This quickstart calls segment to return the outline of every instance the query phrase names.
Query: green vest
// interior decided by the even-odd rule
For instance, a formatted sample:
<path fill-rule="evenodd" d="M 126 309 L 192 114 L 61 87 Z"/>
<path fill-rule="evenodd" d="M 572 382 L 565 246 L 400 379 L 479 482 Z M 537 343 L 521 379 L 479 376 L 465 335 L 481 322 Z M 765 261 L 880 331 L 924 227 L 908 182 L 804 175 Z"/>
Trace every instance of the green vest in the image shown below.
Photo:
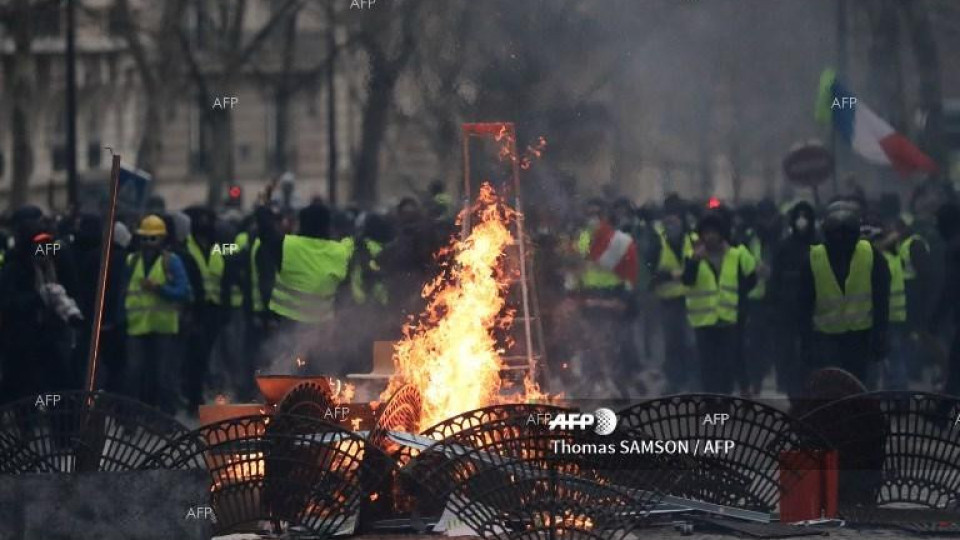
<path fill-rule="evenodd" d="M 204 283 L 205 297 L 207 301 L 217 305 L 220 304 L 221 283 L 225 266 L 225 260 L 222 253 L 222 247 L 214 243 L 208 255 L 204 255 L 203 251 L 192 235 L 187 238 L 187 250 L 196 262 L 203 278 Z M 241 307 L 243 302 L 242 290 L 235 285 L 231 291 L 231 307 Z"/>
<path fill-rule="evenodd" d="M 281 268 L 277 275 L 269 306 L 270 310 L 284 317 L 306 323 L 317 323 L 329 321 L 333 315 L 333 301 L 338 288 L 347 276 L 349 263 L 354 247 L 351 237 L 340 241 L 327 240 L 295 235 L 288 235 L 283 238 Z"/>
<path fill-rule="evenodd" d="M 917 278 L 916 270 L 913 264 L 911 251 L 912 245 L 915 241 L 920 242 L 929 253 L 930 247 L 928 243 L 921 235 L 913 234 L 901 243 L 899 250 L 899 256 L 903 263 L 904 273 L 904 279 L 908 281 Z"/>
<path fill-rule="evenodd" d="M 857 243 L 843 291 L 840 287 L 829 261 L 826 247 L 821 244 L 810 247 L 809 257 L 815 286 L 814 326 L 817 331 L 827 334 L 838 334 L 856 331 L 866 330 L 872 327 L 872 287 L 871 278 L 873 261 L 873 249 L 869 242 L 861 240 Z"/>
<path fill-rule="evenodd" d="M 254 240 L 250 255 L 249 261 L 250 267 L 250 282 L 252 301 L 252 310 L 257 313 L 265 311 L 266 308 L 259 284 L 259 273 L 256 261 L 257 255 L 261 246 L 261 241 L 259 237 Z"/>
<path fill-rule="evenodd" d="M 203 278 L 205 299 L 209 302 L 219 304 L 220 289 L 219 276 L 209 267 L 214 264 L 209 255 L 204 253 L 195 239 L 192 234 L 187 237 L 187 246 L 188 252 L 195 261 Z M 222 275 L 222 268 L 219 273 Z"/>
<path fill-rule="evenodd" d="M 693 237 L 689 234 L 685 234 L 682 246 L 682 254 L 678 257 L 671 247 L 661 226 L 658 230 L 658 235 L 661 247 L 659 259 L 656 270 L 660 272 L 673 272 L 678 270 L 682 271 L 683 260 L 691 256 L 693 252 Z M 669 299 L 682 297 L 687 293 L 687 287 L 682 283 L 682 279 L 671 279 L 670 281 L 660 282 L 655 288 L 654 292 L 660 299 Z"/>
<path fill-rule="evenodd" d="M 351 270 L 351 275 L 350 279 L 351 291 L 354 302 L 358 304 L 365 304 L 367 299 L 367 291 L 364 285 L 363 278 L 363 269 L 357 264 Z M 369 266 L 371 270 L 378 271 L 379 267 L 376 258 L 382 250 L 383 246 L 377 242 L 367 239 L 365 242 L 366 247 L 370 254 L 371 258 L 369 262 Z M 388 299 L 385 284 L 379 281 L 372 284 L 370 291 L 375 302 L 381 305 L 386 305 Z"/>
<path fill-rule="evenodd" d="M 141 281 L 147 278 L 156 285 L 161 286 L 167 283 L 164 257 L 169 255 L 161 254 L 156 258 L 149 273 L 145 273 L 143 258 L 140 254 L 130 254 L 127 258 L 127 265 L 133 265 L 133 269 L 124 300 L 127 322 L 127 335 L 132 336 L 138 336 L 150 334 L 177 334 L 179 329 L 179 309 L 176 303 L 168 300 L 156 293 L 144 290 L 141 286 Z"/>
<path fill-rule="evenodd" d="M 900 256 L 894 253 L 883 252 L 883 254 L 887 261 L 890 272 L 891 279 L 890 284 L 889 317 L 889 322 L 905 322 L 907 318 L 906 296 L 905 285 L 905 270 Z"/>
<path fill-rule="evenodd" d="M 758 264 L 763 260 L 763 247 L 762 242 L 758 236 L 754 234 L 751 237 L 748 246 L 751 253 Z M 766 289 L 766 280 L 758 276 L 755 287 L 748 293 L 748 298 L 752 300 L 760 300 L 765 297 Z"/>
<path fill-rule="evenodd" d="M 706 260 L 701 260 L 698 266 L 696 280 L 693 286 L 688 289 L 686 296 L 687 317 L 690 324 L 694 328 L 736 323 L 738 319 L 739 289 L 739 275 L 741 271 L 747 275 L 755 270 L 755 262 L 749 252 L 741 246 L 728 248 L 723 258 L 718 278 Z"/>
<path fill-rule="evenodd" d="M 587 289 L 612 289 L 623 285 L 624 281 L 612 271 L 606 270 L 588 260 L 581 276 L 581 287 Z M 578 252 L 585 258 L 589 255 L 592 233 L 588 230 L 582 230 L 578 238 L 577 247 Z"/>
<path fill-rule="evenodd" d="M 250 248 L 249 233 L 242 232 L 237 234 L 234 241 L 239 249 L 244 250 L 249 249 L 247 256 L 248 270 L 250 278 L 250 288 L 252 311 L 257 312 L 263 312 L 265 308 L 262 296 L 259 287 L 259 274 L 256 262 L 256 257 L 260 247 L 261 241 L 259 237 L 255 238 L 252 246 Z M 242 307 L 243 303 L 243 294 L 239 287 L 235 287 L 235 290 L 231 294 L 231 302 L 234 307 Z"/>

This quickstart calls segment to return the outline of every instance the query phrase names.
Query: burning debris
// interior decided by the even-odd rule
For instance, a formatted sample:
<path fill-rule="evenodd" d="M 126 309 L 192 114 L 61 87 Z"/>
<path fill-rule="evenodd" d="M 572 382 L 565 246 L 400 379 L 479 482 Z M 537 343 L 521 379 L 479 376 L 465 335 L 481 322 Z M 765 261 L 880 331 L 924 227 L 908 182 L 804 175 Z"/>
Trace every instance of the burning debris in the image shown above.
<path fill-rule="evenodd" d="M 506 304 L 505 295 L 513 278 L 504 265 L 506 248 L 516 243 L 509 226 L 518 216 L 503 200 L 489 183 L 483 183 L 475 205 L 468 210 L 474 225 L 465 239 L 455 239 L 437 255 L 446 258 L 441 274 L 423 287 L 422 296 L 429 301 L 424 313 L 403 327 L 404 337 L 396 346 L 393 358 L 397 372 L 381 396 L 384 401 L 406 383 L 420 390 L 424 402 L 420 427 L 426 427 L 463 412 L 502 402 L 501 387 L 502 356 L 507 344 L 497 342 L 498 332 L 509 330 L 514 323 L 515 311 Z M 527 379 L 524 384 L 525 392 L 539 394 L 536 382 Z M 467 217 L 466 209 L 458 218 L 459 223 Z"/>

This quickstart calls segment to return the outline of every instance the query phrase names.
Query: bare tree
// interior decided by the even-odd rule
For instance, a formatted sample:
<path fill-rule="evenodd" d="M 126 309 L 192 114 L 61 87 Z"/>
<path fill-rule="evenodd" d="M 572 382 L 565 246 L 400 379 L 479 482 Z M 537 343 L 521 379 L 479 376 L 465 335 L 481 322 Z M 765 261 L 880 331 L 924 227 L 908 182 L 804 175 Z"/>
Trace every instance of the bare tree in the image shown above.
<path fill-rule="evenodd" d="M 914 0 L 908 0 L 899 3 L 908 36 L 910 40 L 918 74 L 920 106 L 925 117 L 923 145 L 942 170 L 947 170 L 947 157 L 944 142 L 943 117 L 943 97 L 941 85 L 941 72 L 938 46 L 930 20 L 930 4 Z"/>
<path fill-rule="evenodd" d="M 406 3 L 391 10 L 377 11 L 364 16 L 361 24 L 356 31 L 356 37 L 361 51 L 365 54 L 368 64 L 367 96 L 363 108 L 360 146 L 355 162 L 355 175 L 353 189 L 353 200 L 362 205 L 368 206 L 376 202 L 380 152 L 388 122 L 396 84 L 402 72 L 407 66 L 416 50 L 419 33 L 417 23 L 422 3 Z"/>
<path fill-rule="evenodd" d="M 126 42 L 141 82 L 144 101 L 143 116 L 137 153 L 137 165 L 155 176 L 163 154 L 162 137 L 165 124 L 163 111 L 182 87 L 180 47 L 176 40 L 169 37 L 176 35 L 183 23 L 187 0 L 171 0 L 161 3 L 162 9 L 157 26 L 153 28 L 145 28 L 137 23 L 144 19 L 135 15 L 131 8 L 129 0 L 116 0 L 115 11 L 120 31 Z"/>
<path fill-rule="evenodd" d="M 32 142 L 33 127 L 31 111 L 35 104 L 34 97 L 36 90 L 36 73 L 32 47 L 35 25 L 34 16 L 38 7 L 52 5 L 52 2 L 34 2 L 30 0 L 11 0 L 0 4 L 0 22 L 11 36 L 14 44 L 13 54 L 4 67 L 6 73 L 5 77 L 10 81 L 10 104 L 11 108 L 10 129 L 12 140 L 12 181 L 9 202 L 11 210 L 26 203 L 29 181 L 33 171 L 34 157 Z"/>
<path fill-rule="evenodd" d="M 235 91 L 245 68 L 252 62 L 273 33 L 290 22 L 290 15 L 302 9 L 305 0 L 278 0 L 270 14 L 252 33 L 247 33 L 248 0 L 238 0 L 229 2 L 209 0 L 187 0 L 195 25 L 180 25 L 179 42 L 186 60 L 190 81 L 196 94 L 201 123 L 201 139 L 200 166 L 206 172 L 208 180 L 208 203 L 215 205 L 221 202 L 224 184 L 234 177 L 234 138 L 233 121 L 229 109 L 212 107 L 214 97 Z"/>

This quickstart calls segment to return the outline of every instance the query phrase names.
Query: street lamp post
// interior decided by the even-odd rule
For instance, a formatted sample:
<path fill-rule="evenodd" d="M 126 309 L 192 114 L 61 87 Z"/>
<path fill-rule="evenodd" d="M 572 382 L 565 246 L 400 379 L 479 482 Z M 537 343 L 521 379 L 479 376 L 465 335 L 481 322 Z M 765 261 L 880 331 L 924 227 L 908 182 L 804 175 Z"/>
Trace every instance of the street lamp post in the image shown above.
<path fill-rule="evenodd" d="M 75 210 L 78 204 L 77 153 L 77 134 L 76 130 L 77 110 L 76 63 L 75 31 L 76 17 L 75 0 L 66 0 L 66 52 L 65 56 L 66 74 L 66 174 L 68 206 Z"/>

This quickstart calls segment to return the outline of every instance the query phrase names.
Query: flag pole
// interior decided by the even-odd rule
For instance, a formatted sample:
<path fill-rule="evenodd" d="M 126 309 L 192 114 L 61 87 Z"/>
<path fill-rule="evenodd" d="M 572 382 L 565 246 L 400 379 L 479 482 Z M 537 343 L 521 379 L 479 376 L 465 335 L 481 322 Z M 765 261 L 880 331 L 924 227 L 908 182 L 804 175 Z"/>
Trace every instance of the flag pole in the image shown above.
<path fill-rule="evenodd" d="M 847 36 L 848 32 L 847 23 L 847 4 L 846 0 L 837 0 L 836 25 L 837 65 L 837 80 L 843 80 L 846 76 L 847 62 Z M 833 185 L 834 195 L 838 195 L 840 191 L 839 176 L 838 172 L 839 164 L 839 158 L 836 129 L 831 120 L 831 144 L 833 155 Z"/>
<path fill-rule="evenodd" d="M 99 354 L 99 348 L 106 289 L 113 241 L 114 224 L 116 213 L 121 156 L 113 153 L 110 180 L 110 194 L 107 218 L 103 224 L 100 264 L 95 301 L 95 308 L 93 321 L 91 327 L 91 338 L 88 352 L 88 356 L 85 389 L 89 392 L 95 391 Z"/>

